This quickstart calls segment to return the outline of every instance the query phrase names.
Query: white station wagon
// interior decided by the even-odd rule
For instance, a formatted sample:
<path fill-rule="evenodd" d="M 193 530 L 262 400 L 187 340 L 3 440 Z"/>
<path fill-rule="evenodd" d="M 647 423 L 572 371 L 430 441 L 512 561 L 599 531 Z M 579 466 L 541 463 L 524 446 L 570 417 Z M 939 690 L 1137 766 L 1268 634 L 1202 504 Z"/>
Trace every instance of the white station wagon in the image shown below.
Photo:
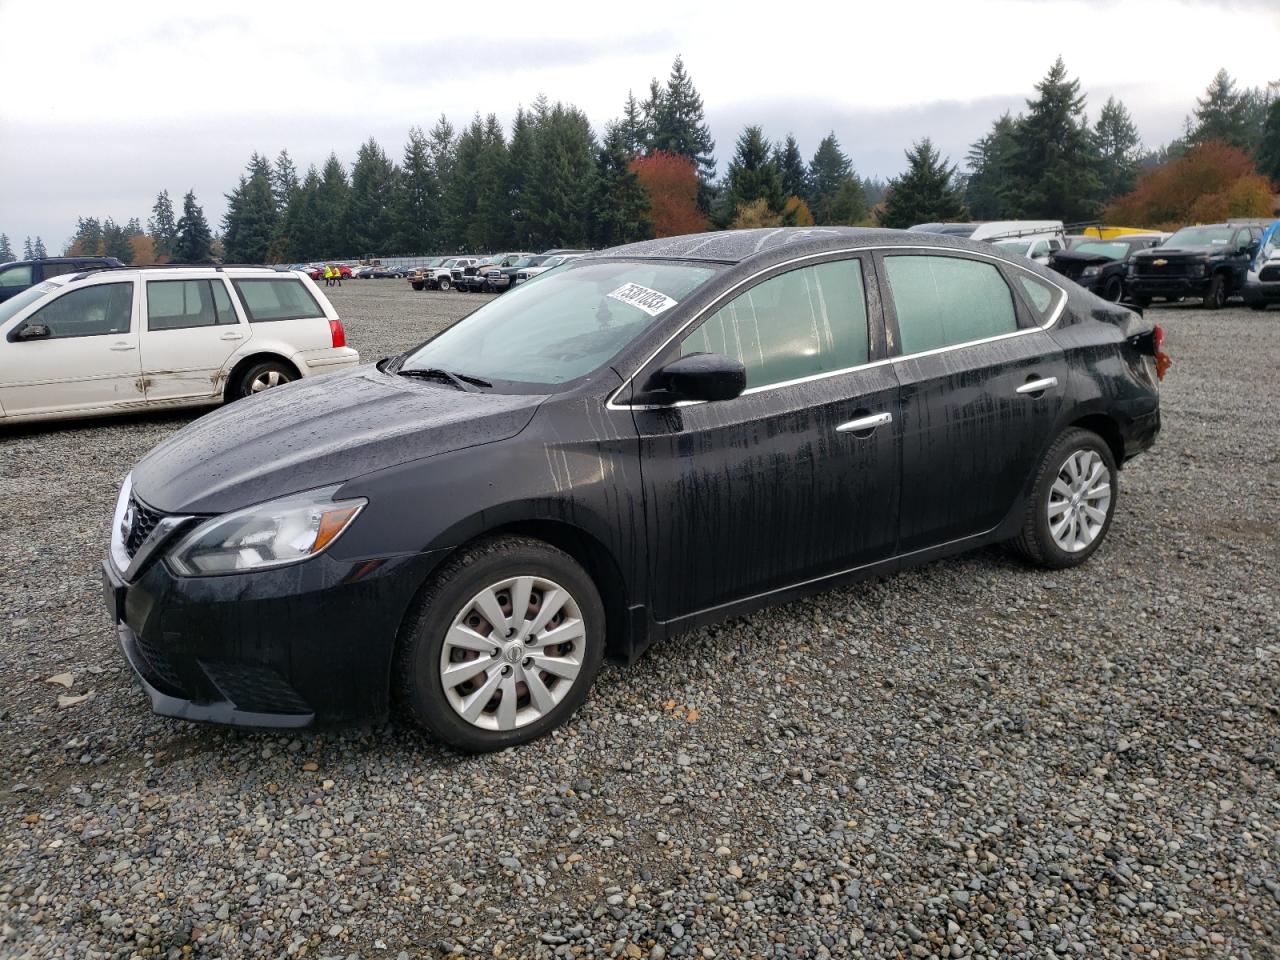
<path fill-rule="evenodd" d="M 205 405 L 233 400 L 277 385 L 357 364 L 358 352 L 345 346 L 345 332 L 333 306 L 306 275 L 249 267 L 185 266 L 113 269 L 54 277 L 0 304 L 0 423 L 109 414 L 149 408 Z"/>

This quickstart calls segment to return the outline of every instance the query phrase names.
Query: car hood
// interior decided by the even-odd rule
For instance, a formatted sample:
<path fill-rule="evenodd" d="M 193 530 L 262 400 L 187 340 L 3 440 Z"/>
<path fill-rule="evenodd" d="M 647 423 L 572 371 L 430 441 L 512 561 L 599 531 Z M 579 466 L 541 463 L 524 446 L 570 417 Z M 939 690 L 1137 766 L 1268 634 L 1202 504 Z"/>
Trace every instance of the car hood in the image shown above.
<path fill-rule="evenodd" d="M 1104 264 L 1116 262 L 1116 258 L 1112 258 L 1101 254 L 1093 254 L 1067 250 L 1055 253 L 1051 258 L 1051 263 L 1056 263 L 1088 265 Z"/>
<path fill-rule="evenodd" d="M 398 464 L 512 437 L 526 427 L 544 396 L 465 392 L 448 385 L 385 374 L 370 365 L 317 378 L 306 379 L 233 403 L 188 425 L 149 452 L 133 469 L 133 490 L 143 502 L 166 513 L 221 513 L 296 492 L 337 483 Z"/>
<path fill-rule="evenodd" d="M 1148 259 L 1173 256 L 1212 256 L 1226 253 L 1227 249 L 1221 245 L 1185 245 L 1177 247 L 1163 246 L 1134 253 L 1134 259 Z"/>

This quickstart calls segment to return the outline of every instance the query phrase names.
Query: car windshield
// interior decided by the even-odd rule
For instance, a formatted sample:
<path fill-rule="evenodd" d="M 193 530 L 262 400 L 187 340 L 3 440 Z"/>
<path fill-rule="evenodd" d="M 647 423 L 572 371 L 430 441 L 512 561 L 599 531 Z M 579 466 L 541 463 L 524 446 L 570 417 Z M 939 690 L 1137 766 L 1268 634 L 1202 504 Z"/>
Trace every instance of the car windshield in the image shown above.
<path fill-rule="evenodd" d="M 1229 226 L 1201 226 L 1183 228 L 1175 233 L 1164 245 L 1168 247 L 1187 246 L 1203 246 L 1226 245 L 1230 244 L 1236 234 L 1236 229 Z"/>
<path fill-rule="evenodd" d="M 1078 244 L 1073 248 L 1075 252 L 1091 255 L 1100 255 L 1112 260 L 1119 260 L 1125 258 L 1129 252 L 1128 244 L 1121 242 L 1083 242 Z"/>
<path fill-rule="evenodd" d="M 5 323 L 27 306 L 38 300 L 46 294 L 58 288 L 58 285 L 47 281 L 26 289 L 1 303 L 0 304 L 0 325 Z"/>
<path fill-rule="evenodd" d="M 712 277 L 719 267 L 644 261 L 581 262 L 570 268 L 542 274 L 537 283 L 523 284 L 474 312 L 404 358 L 400 371 L 439 369 L 492 382 L 496 388 L 516 392 L 562 384 L 581 378 L 602 366 L 676 304 Z"/>

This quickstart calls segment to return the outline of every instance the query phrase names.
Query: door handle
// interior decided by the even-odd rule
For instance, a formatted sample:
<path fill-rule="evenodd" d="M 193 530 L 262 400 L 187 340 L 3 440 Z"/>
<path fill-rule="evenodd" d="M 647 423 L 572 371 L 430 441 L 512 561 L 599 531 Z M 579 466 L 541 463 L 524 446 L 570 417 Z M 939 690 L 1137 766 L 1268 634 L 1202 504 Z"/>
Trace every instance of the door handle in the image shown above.
<path fill-rule="evenodd" d="M 1017 394 L 1032 394 L 1041 393 L 1048 389 L 1058 385 L 1058 381 L 1056 377 L 1048 377 L 1029 381 L 1016 388 Z"/>
<path fill-rule="evenodd" d="M 838 425 L 836 431 L 842 433 L 850 432 L 855 433 L 873 430 L 878 427 L 892 422 L 892 413 L 886 412 L 861 417 Z"/>
<path fill-rule="evenodd" d="M 131 343 L 123 342 L 118 342 L 110 346 L 110 350 L 119 352 L 130 351 L 136 349 L 136 345 Z"/>
<path fill-rule="evenodd" d="M 243 334 L 239 333 L 227 333 L 222 335 L 220 339 L 230 341 L 243 339 Z"/>

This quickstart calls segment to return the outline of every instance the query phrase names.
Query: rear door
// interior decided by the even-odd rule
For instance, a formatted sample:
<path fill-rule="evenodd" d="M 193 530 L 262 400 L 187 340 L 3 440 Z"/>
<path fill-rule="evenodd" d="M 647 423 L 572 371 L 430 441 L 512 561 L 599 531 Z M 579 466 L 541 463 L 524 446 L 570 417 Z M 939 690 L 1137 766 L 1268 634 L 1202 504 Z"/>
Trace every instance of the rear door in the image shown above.
<path fill-rule="evenodd" d="M 8 329 L 5 342 L 0 345 L 0 407 L 10 416 L 56 413 L 87 412 L 114 405 L 140 404 L 144 398 L 141 381 L 134 286 L 132 280 L 82 285 L 76 284 Z M 24 328 L 45 326 L 49 335 L 30 339 L 19 336 Z"/>
<path fill-rule="evenodd" d="M 240 277 L 232 279 L 232 285 L 255 338 L 255 349 L 269 349 L 288 358 L 301 351 L 324 349 L 332 346 L 332 335 L 328 315 L 318 299 L 324 296 L 300 278 L 276 275 L 268 277 Z"/>
<path fill-rule="evenodd" d="M 701 352 L 720 353 L 741 361 L 747 368 L 747 391 L 733 400 L 636 410 L 648 536 L 653 609 L 659 620 L 670 621 L 890 557 L 896 532 L 898 481 L 898 386 L 890 364 L 873 362 L 884 352 L 883 326 L 869 257 L 845 256 L 828 262 L 785 268 L 739 294 L 676 340 L 647 366 L 636 381 L 678 356 Z"/>
<path fill-rule="evenodd" d="M 142 363 L 148 402 L 160 402 L 188 399 L 215 398 L 221 394 L 223 381 L 222 372 L 229 359 L 250 337 L 250 329 L 235 312 L 224 278 L 148 279 L 145 284 L 145 331 L 142 338 Z"/>
<path fill-rule="evenodd" d="M 1064 291 L 1035 274 L 975 255 L 917 249 L 877 254 L 883 280 L 886 318 L 893 349 L 901 358 L 894 364 L 901 387 L 903 461 L 899 552 L 905 554 L 984 533 L 997 526 L 1014 506 L 1050 440 L 1068 381 L 1063 352 L 1043 328 L 1052 324 L 1066 299 Z"/>

